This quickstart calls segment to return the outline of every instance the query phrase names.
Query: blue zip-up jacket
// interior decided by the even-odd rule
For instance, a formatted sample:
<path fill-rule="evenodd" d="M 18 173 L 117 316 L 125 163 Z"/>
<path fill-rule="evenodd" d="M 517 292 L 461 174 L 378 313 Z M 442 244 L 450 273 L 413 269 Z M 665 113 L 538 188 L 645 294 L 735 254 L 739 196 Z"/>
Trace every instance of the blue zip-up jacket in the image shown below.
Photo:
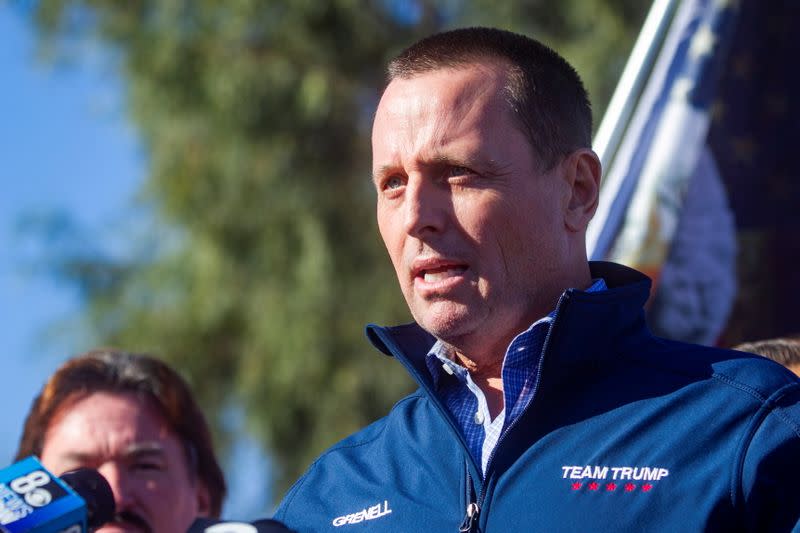
<path fill-rule="evenodd" d="M 368 335 L 377 348 L 399 360 L 419 383 L 421 389 L 399 402 L 388 415 L 329 449 L 297 481 L 279 507 L 276 517 L 300 533 L 326 531 L 438 532 L 477 531 L 489 533 L 540 531 L 800 531 L 800 380 L 778 364 L 759 356 L 670 341 L 652 336 L 644 322 L 643 305 L 649 294 L 650 280 L 634 270 L 609 263 L 592 263 L 592 276 L 605 278 L 610 290 L 592 293 L 569 289 L 560 298 L 551 330 L 542 350 L 537 389 L 529 407 L 498 442 L 483 479 L 451 416 L 435 395 L 424 357 L 435 340 L 415 324 L 391 328 L 368 326 Z"/>

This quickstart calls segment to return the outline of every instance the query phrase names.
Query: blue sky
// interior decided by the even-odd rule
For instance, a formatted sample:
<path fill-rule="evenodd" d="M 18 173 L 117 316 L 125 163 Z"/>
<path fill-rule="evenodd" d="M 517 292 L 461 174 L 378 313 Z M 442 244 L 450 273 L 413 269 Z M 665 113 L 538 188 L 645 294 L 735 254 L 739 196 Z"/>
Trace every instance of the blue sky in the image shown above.
<path fill-rule="evenodd" d="M 4 393 L 4 407 L 0 412 L 0 461 L 9 465 L 17 446 L 24 414 L 46 378 L 65 358 L 90 348 L 86 336 L 71 333 L 69 325 L 80 312 L 80 302 L 70 288 L 51 281 L 36 262 L 47 254 L 20 227 L 22 220 L 31 216 L 64 214 L 101 241 L 102 248 L 124 247 L 124 243 L 115 242 L 113 227 L 120 224 L 122 215 L 135 214 L 134 197 L 147 172 L 146 162 L 134 131 L 124 113 L 124 93 L 120 81 L 100 53 L 91 53 L 67 65 L 54 65 L 37 60 L 35 36 L 26 18 L 6 4 L 0 4 L 0 69 L 3 81 L 0 85 L 0 109 L 2 113 L 0 132 L 0 339 L 3 344 L 1 381 Z M 244 519 L 259 516 L 270 497 L 261 483 L 242 483 L 241 476 L 249 470 L 267 468 L 254 447 L 244 442 L 236 454 L 237 459 L 228 471 L 232 495 L 225 514 Z"/>
<path fill-rule="evenodd" d="M 142 179 L 145 170 L 135 136 L 120 110 L 121 89 L 113 75 L 88 61 L 57 67 L 37 60 L 34 36 L 27 22 L 18 12 L 8 8 L 0 10 L 0 65 L 4 81 L 0 86 L 3 125 L 0 129 L 0 151 L 2 155 L 0 205 L 0 337 L 4 345 L 3 378 L 6 402 L 1 414 L 5 437 L 0 440 L 0 456 L 9 460 L 14 451 L 22 419 L 30 401 L 46 377 L 65 357 L 83 350 L 77 335 L 53 335 L 54 328 L 77 313 L 79 302 L 69 288 L 54 283 L 38 269 L 35 260 L 39 253 L 32 253 L 30 237 L 20 231 L 19 225 L 24 217 L 58 213 L 68 214 L 77 223 L 88 228 L 101 227 L 129 202 Z"/>

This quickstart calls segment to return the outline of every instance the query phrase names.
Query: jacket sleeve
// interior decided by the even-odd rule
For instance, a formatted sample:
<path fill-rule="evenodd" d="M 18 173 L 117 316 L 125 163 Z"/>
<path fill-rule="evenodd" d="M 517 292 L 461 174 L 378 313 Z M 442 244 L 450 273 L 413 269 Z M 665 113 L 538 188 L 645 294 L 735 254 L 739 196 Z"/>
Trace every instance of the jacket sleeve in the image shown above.
<path fill-rule="evenodd" d="M 800 531 L 800 380 L 795 384 L 787 386 L 778 394 L 767 400 L 753 427 L 750 438 L 745 437 L 740 462 L 740 487 L 732 487 L 733 496 L 742 505 L 748 530 L 778 532 Z"/>

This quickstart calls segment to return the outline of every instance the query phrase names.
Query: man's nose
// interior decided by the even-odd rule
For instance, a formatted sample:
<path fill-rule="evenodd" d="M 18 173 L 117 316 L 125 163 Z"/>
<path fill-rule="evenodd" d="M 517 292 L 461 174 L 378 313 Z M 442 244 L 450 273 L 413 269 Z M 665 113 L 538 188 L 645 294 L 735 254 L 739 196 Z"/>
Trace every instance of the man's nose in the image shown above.
<path fill-rule="evenodd" d="M 411 175 L 408 179 L 405 196 L 404 207 L 404 229 L 409 235 L 419 238 L 429 234 L 439 233 L 445 229 L 447 221 L 450 202 L 449 197 L 441 187 L 420 175 Z"/>
<path fill-rule="evenodd" d="M 134 500 L 133 489 L 129 475 L 124 466 L 109 462 L 100 466 L 98 470 L 106 479 L 111 487 L 117 512 L 126 508 L 130 507 Z"/>

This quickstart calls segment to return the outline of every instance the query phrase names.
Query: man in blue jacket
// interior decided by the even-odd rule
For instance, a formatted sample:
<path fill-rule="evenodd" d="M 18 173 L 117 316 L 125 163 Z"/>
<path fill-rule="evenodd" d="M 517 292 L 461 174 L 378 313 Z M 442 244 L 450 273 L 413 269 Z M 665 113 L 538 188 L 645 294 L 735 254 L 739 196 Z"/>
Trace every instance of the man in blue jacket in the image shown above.
<path fill-rule="evenodd" d="M 601 166 L 590 146 L 591 110 L 581 79 L 562 57 L 534 40 L 501 30 L 472 28 L 438 34 L 414 44 L 389 64 L 388 81 L 373 122 L 373 169 L 379 228 L 415 323 L 391 328 L 369 326 L 368 336 L 378 349 L 400 361 L 420 384 L 419 391 L 397 403 L 389 415 L 339 443 L 319 458 L 284 498 L 276 517 L 298 531 L 586 531 L 787 531 L 800 526 L 800 382 L 774 362 L 741 354 L 652 337 L 642 317 L 651 282 L 642 274 L 617 264 L 587 262 L 584 233 L 597 205 Z"/>

